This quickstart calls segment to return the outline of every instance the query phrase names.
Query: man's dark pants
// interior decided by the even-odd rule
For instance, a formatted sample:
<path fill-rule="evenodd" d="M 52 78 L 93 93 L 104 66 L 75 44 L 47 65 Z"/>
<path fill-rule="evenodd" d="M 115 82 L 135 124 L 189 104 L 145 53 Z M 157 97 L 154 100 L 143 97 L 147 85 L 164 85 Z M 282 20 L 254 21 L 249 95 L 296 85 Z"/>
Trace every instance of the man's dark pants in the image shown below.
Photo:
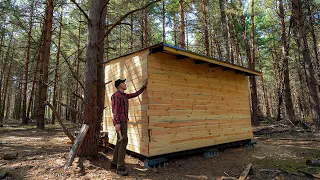
<path fill-rule="evenodd" d="M 123 139 L 120 141 L 118 141 L 120 137 L 118 133 L 117 134 L 117 142 L 114 150 L 114 154 L 112 162 L 112 164 L 117 164 L 118 167 L 124 165 L 124 163 L 126 152 L 126 147 L 128 143 L 127 128 L 127 123 L 121 122 L 120 123 L 120 128 Z"/>

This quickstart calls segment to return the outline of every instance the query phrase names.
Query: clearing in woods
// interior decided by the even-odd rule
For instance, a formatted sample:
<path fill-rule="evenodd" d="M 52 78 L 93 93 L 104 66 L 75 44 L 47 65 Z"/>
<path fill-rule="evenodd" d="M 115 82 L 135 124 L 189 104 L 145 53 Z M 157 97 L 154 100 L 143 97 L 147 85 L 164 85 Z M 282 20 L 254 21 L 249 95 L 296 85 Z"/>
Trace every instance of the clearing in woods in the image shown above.
<path fill-rule="evenodd" d="M 0 129 L 0 177 L 6 173 L 5 179 L 110 179 L 215 179 L 222 176 L 228 177 L 229 176 L 238 178 L 245 168 L 250 163 L 254 164 L 249 175 L 249 179 L 315 179 L 300 171 L 308 172 L 310 174 L 320 174 L 320 167 L 315 167 L 307 166 L 305 162 L 309 159 L 320 159 L 320 133 L 302 131 L 296 128 L 292 129 L 285 125 L 278 123 L 277 125 L 256 127 L 254 141 L 257 142 L 254 148 L 236 147 L 219 150 L 219 156 L 212 158 L 203 159 L 202 154 L 197 154 L 169 159 L 166 168 L 154 169 L 145 169 L 143 166 L 143 161 L 129 155 L 126 156 L 127 167 L 130 173 L 127 177 L 124 178 L 109 169 L 111 158 L 112 160 L 112 150 L 105 152 L 106 156 L 100 154 L 95 158 L 80 158 L 76 157 L 70 169 L 65 171 L 63 167 L 71 145 L 67 144 L 68 139 L 63 133 L 58 126 L 49 125 L 45 131 L 36 130 L 34 126 L 7 126 Z M 17 159 L 9 160 L 4 160 L 2 156 L 6 153 L 18 153 Z"/>

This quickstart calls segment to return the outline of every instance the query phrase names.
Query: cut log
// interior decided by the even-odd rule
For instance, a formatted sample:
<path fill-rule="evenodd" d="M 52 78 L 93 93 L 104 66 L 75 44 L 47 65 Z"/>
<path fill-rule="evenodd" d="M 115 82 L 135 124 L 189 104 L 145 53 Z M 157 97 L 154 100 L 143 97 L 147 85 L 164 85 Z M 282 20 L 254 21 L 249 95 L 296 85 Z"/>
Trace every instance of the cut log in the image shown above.
<path fill-rule="evenodd" d="M 238 178 L 231 177 L 222 176 L 220 177 L 219 177 L 215 180 L 235 180 Z"/>
<path fill-rule="evenodd" d="M 3 179 L 7 177 L 8 173 L 9 172 L 0 172 L 0 179 Z"/>
<path fill-rule="evenodd" d="M 314 174 L 309 173 L 298 169 L 297 171 L 302 173 L 306 175 L 307 176 L 312 177 L 318 179 L 320 179 L 320 175 Z"/>
<path fill-rule="evenodd" d="M 10 160 L 17 159 L 18 155 L 18 153 L 7 153 L 9 154 L 4 154 L 3 159 L 6 160 Z"/>
<path fill-rule="evenodd" d="M 320 160 L 306 160 L 306 164 L 312 166 L 319 166 L 320 168 Z"/>
<path fill-rule="evenodd" d="M 80 132 L 76 138 L 74 142 L 74 144 L 71 149 L 69 153 L 68 157 L 64 166 L 64 169 L 67 169 L 72 163 L 79 149 L 80 148 L 83 141 L 86 135 L 89 128 L 89 125 L 85 124 L 83 124 L 80 130 Z"/>
<path fill-rule="evenodd" d="M 239 180 L 245 180 L 247 177 L 251 169 L 252 165 L 252 163 L 248 164 L 247 166 L 242 173 L 238 179 Z"/>

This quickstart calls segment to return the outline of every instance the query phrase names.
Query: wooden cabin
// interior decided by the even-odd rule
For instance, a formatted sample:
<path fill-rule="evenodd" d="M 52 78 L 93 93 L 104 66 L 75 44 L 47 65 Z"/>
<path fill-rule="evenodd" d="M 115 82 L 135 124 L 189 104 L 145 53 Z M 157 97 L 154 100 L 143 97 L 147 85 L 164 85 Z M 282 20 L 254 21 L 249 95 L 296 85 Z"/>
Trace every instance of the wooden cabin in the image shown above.
<path fill-rule="evenodd" d="M 251 139 L 253 135 L 251 120 L 249 100 L 248 76 L 258 76 L 262 73 L 202 55 L 173 46 L 161 43 L 139 51 L 110 60 L 105 63 L 105 80 L 106 84 L 105 103 L 106 108 L 104 112 L 103 130 L 108 132 L 109 141 L 112 145 L 116 143 L 116 133 L 112 122 L 111 95 L 115 92 L 114 81 L 119 78 L 126 79 L 127 88 L 126 93 L 131 93 L 140 89 L 147 78 L 148 80 L 147 90 L 138 97 L 129 100 L 128 144 L 127 149 L 146 157 L 150 157 L 178 152 L 205 147 Z"/>

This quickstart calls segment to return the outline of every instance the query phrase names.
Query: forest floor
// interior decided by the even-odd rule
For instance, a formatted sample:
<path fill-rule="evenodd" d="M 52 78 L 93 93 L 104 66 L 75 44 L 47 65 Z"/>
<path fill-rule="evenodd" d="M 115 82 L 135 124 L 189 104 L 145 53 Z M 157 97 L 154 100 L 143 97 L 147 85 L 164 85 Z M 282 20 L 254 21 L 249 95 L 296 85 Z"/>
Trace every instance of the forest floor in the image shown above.
<path fill-rule="evenodd" d="M 222 176 L 238 178 L 245 168 L 249 163 L 253 164 L 251 171 L 247 179 L 259 179 L 263 180 L 274 179 L 294 179 L 298 180 L 305 179 L 315 179 L 301 172 L 302 171 L 320 175 L 320 167 L 312 167 L 306 165 L 306 160 L 311 159 L 320 159 L 320 133 L 308 131 L 282 129 L 287 125 L 269 125 L 260 126 L 255 128 L 256 135 L 253 140 L 258 143 L 254 147 L 248 149 L 242 146 L 219 150 L 219 156 L 211 158 L 203 158 L 201 153 L 182 157 L 174 158 L 168 160 L 165 168 L 151 169 L 145 169 L 143 166 L 143 161 L 129 155 L 126 156 L 126 160 L 127 168 L 130 174 L 126 177 L 122 177 L 109 169 L 110 161 L 112 158 L 112 150 L 105 152 L 105 156 L 101 154 L 97 157 L 93 159 L 82 159 L 76 158 L 69 170 L 64 170 L 63 167 L 71 145 L 67 143 L 68 139 L 57 125 L 48 125 L 44 131 L 35 129 L 35 126 L 27 126 L 7 125 L 0 129 L 0 179 L 6 172 L 6 176 L 2 178 L 7 180 L 16 179 L 105 179 L 194 179 L 215 179 Z M 5 153 L 18 153 L 17 159 L 9 160 L 5 160 L 2 158 Z"/>

